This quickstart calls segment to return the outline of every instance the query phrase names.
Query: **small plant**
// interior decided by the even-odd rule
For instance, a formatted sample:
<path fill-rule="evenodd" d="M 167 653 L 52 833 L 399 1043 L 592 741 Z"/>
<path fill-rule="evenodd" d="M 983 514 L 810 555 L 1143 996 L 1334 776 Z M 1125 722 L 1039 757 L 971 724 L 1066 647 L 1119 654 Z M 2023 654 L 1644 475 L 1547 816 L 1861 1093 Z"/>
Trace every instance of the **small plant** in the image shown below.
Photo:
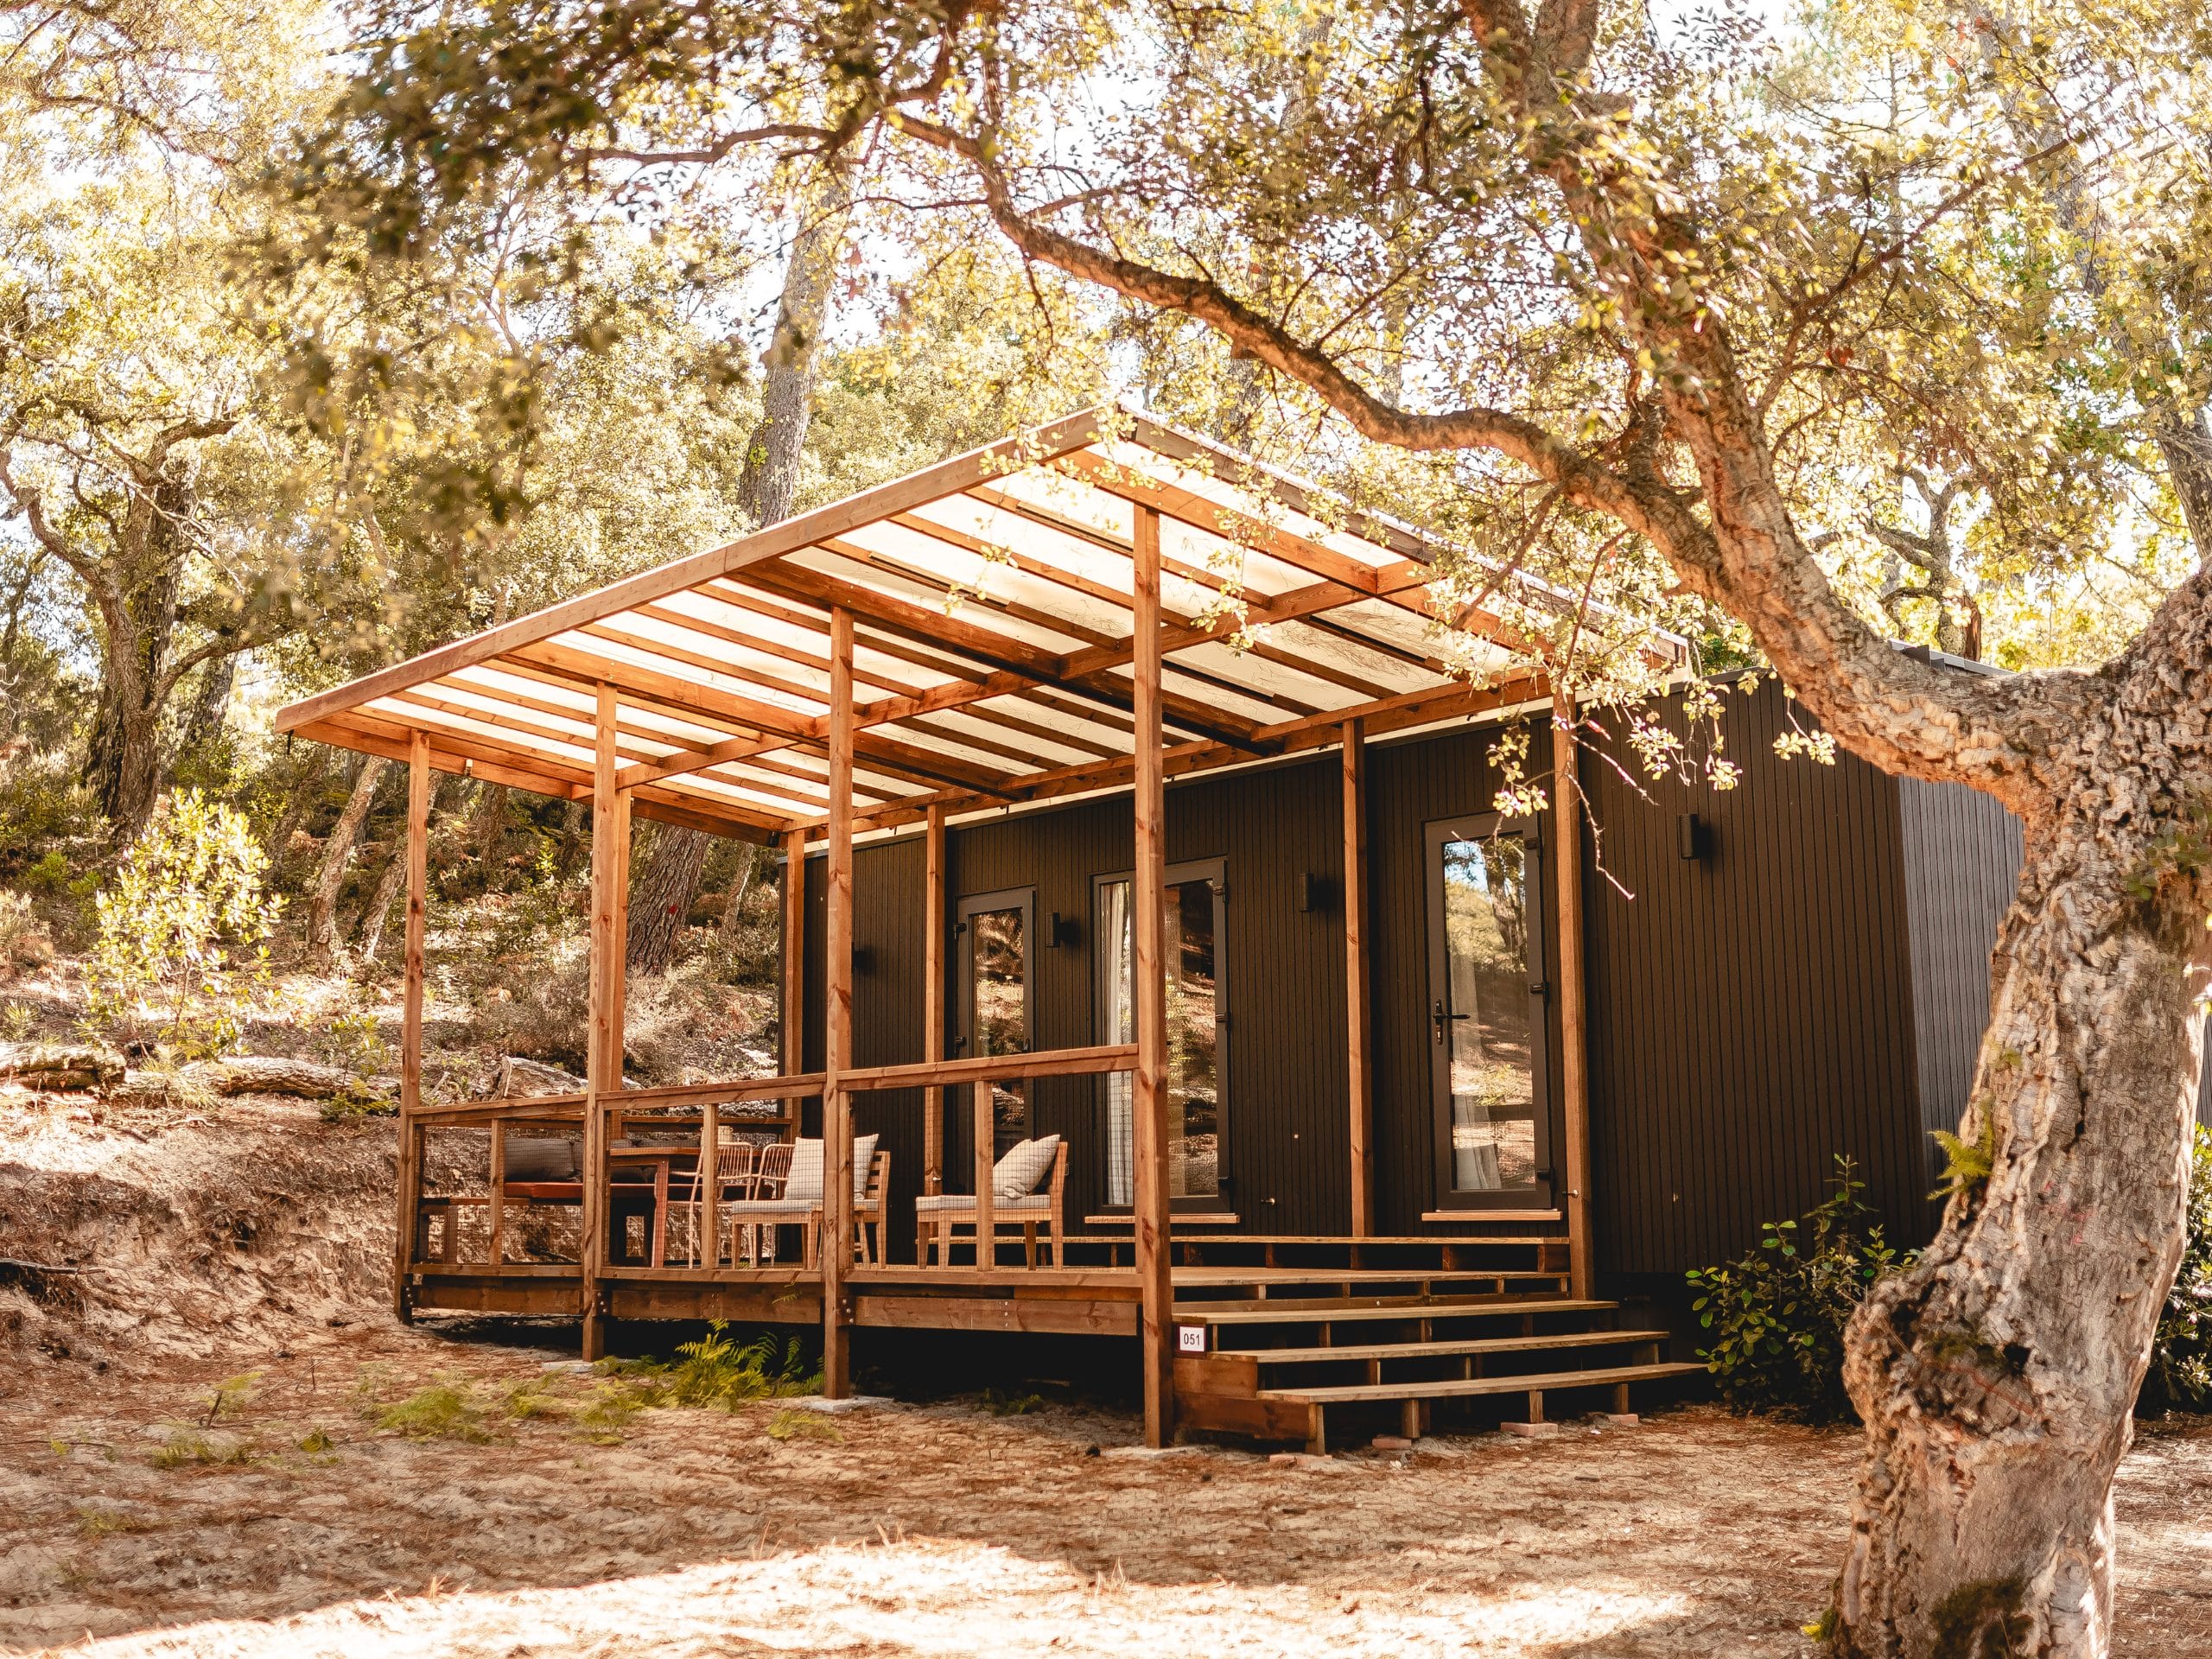
<path fill-rule="evenodd" d="M 572 1414 L 575 1408 L 556 1395 L 543 1379 L 532 1378 L 512 1385 L 503 1398 L 502 1409 L 504 1415 L 511 1421 L 526 1421 L 543 1418 L 564 1418 Z"/>
<path fill-rule="evenodd" d="M 54 944 L 42 920 L 35 913 L 29 896 L 22 893 L 0 888 L 0 978 L 8 978 L 21 971 L 44 965 L 53 958 Z"/>
<path fill-rule="evenodd" d="M 490 1439 L 484 1406 L 467 1381 L 448 1376 L 375 1412 L 374 1421 L 380 1428 L 397 1431 L 413 1440 L 454 1439 L 479 1443 Z"/>
<path fill-rule="evenodd" d="M 807 1369 L 798 1338 L 779 1339 L 766 1333 L 741 1344 L 728 1335 L 727 1321 L 711 1321 L 706 1337 L 678 1345 L 674 1364 L 652 1359 L 620 1362 L 608 1370 L 628 1381 L 645 1405 L 718 1408 L 728 1410 L 748 1402 L 816 1393 L 821 1385 L 820 1371 Z"/>
<path fill-rule="evenodd" d="M 200 1420 L 201 1427 L 213 1427 L 226 1414 L 233 1414 L 254 1396 L 263 1373 L 255 1370 L 223 1379 L 206 1397 L 206 1409 Z"/>
<path fill-rule="evenodd" d="M 1917 1252 L 1899 1253 L 1887 1243 L 1850 1159 L 1839 1156 L 1833 1193 L 1801 1219 L 1765 1224 L 1761 1248 L 1734 1262 L 1688 1272 L 1700 1325 L 1715 1334 L 1713 1347 L 1699 1351 L 1729 1405 L 1738 1409 L 1774 1411 L 1818 1422 L 1853 1414 L 1841 1380 L 1844 1330 L 1868 1287 L 1882 1277 L 1911 1266 Z"/>
<path fill-rule="evenodd" d="M 987 1387 L 982 1396 L 982 1402 L 987 1410 L 995 1416 L 1002 1417 L 1026 1414 L 1039 1409 L 1046 1404 L 1042 1395 L 1033 1392 L 1019 1395 L 1003 1393 L 995 1387 Z"/>
<path fill-rule="evenodd" d="M 178 1429 L 152 1456 L 156 1468 L 173 1469 L 194 1465 L 241 1465 L 253 1460 L 256 1453 L 245 1440 L 217 1441 L 193 1429 Z"/>
<path fill-rule="evenodd" d="M 842 1442 L 845 1436 L 835 1424 L 807 1410 L 787 1408 L 777 1413 L 768 1426 L 767 1433 L 772 1440 L 786 1442 L 797 1440 Z"/>
<path fill-rule="evenodd" d="M 35 1027 L 36 1018 L 35 1009 L 27 1003 L 14 1001 L 0 1010 L 0 1035 L 4 1035 L 8 1040 L 21 1042 L 28 1039 Z"/>
<path fill-rule="evenodd" d="M 297 1448 L 302 1452 L 319 1457 L 334 1453 L 336 1444 L 334 1439 L 323 1428 L 318 1427 L 311 1429 L 296 1442 Z"/>
<path fill-rule="evenodd" d="M 2150 1369 L 2139 1398 L 2138 1411 L 2151 1414 L 2171 1410 L 2212 1412 L 2212 1129 L 2199 1125 L 2193 1132 L 2183 1258 L 2158 1323 Z"/>
<path fill-rule="evenodd" d="M 263 892 L 267 860 L 243 814 L 188 790 L 162 804 L 109 883 L 96 896 L 97 937 L 88 970 L 90 1018 L 111 1032 L 135 1038 L 148 1020 L 162 1021 L 161 1039 L 188 1058 L 220 1054 L 236 1043 L 244 998 L 266 981 L 268 944 L 282 902 Z"/>
<path fill-rule="evenodd" d="M 75 1511 L 79 1529 L 90 1536 L 143 1533 L 151 1529 L 154 1523 L 143 1518 L 124 1511 L 88 1504 L 79 1504 Z"/>
<path fill-rule="evenodd" d="M 1929 1132 L 1947 1158 L 1939 1187 L 1929 1197 L 1943 1201 L 1960 1195 L 1972 1196 L 1986 1185 L 1993 1171 L 1996 1154 L 1997 1122 L 1993 1112 L 1984 1109 L 1975 1141 L 1970 1142 L 1948 1131 L 1938 1129 Z"/>
<path fill-rule="evenodd" d="M 575 1423 L 584 1438 L 594 1444 L 611 1445 L 619 1442 L 630 1420 L 653 1402 L 639 1387 L 626 1379 L 618 1378 L 599 1382 L 582 1408 L 575 1414 Z"/>

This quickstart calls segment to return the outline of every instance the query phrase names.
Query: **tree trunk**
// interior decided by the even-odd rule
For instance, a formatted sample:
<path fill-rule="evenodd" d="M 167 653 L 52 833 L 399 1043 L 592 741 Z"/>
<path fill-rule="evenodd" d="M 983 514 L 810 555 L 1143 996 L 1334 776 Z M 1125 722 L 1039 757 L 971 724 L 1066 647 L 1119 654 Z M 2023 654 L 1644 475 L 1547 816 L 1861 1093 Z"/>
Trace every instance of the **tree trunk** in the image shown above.
<path fill-rule="evenodd" d="M 720 927 L 720 936 L 725 945 L 734 941 L 741 925 L 743 909 L 759 870 L 763 849 L 757 843 L 742 843 L 738 874 L 733 883 Z"/>
<path fill-rule="evenodd" d="M 335 951 L 334 915 L 336 902 L 378 785 L 388 764 L 382 757 L 371 756 L 365 758 L 346 805 L 326 842 L 322 862 L 311 894 L 308 932 L 311 960 L 319 969 L 328 969 Z"/>
<path fill-rule="evenodd" d="M 822 188 L 802 209 L 807 221 L 794 238 L 764 376 L 762 416 L 751 438 L 739 486 L 740 499 L 763 527 L 790 516 L 796 496 L 803 448 L 810 418 L 813 371 L 844 233 L 849 188 L 844 165 L 835 162 L 821 174 Z M 658 826 L 631 916 L 627 957 L 629 971 L 646 975 L 664 974 L 670 965 L 710 845 L 707 833 L 677 826 Z"/>
<path fill-rule="evenodd" d="M 2081 771 L 2062 814 L 2028 822 L 2026 864 L 1993 959 L 1993 1011 L 1961 1137 L 1988 1149 L 1990 1173 L 1960 1185 L 1922 1262 L 1871 1291 L 1848 1335 L 1846 1382 L 1867 1426 L 1867 1451 L 1837 1607 L 1837 1651 L 1866 1656 L 2101 1655 L 2107 1649 L 2112 1609 L 2113 1474 L 2130 1440 L 2132 1408 L 2149 1358 L 2159 1308 L 2179 1260 L 2189 1132 L 2202 1060 L 2201 969 L 2191 965 L 2206 905 L 2195 880 L 2152 832 L 2174 809 L 2160 782 L 2190 775 L 2163 726 L 2146 727 L 2111 707 L 2071 757 Z"/>
<path fill-rule="evenodd" d="M 316 803 L 328 765 L 328 749 L 315 744 L 305 771 L 294 783 L 283 810 L 273 826 L 264 847 L 270 867 L 269 874 L 272 886 L 279 867 L 286 858 L 294 836 Z"/>
<path fill-rule="evenodd" d="M 664 823 L 657 824 L 646 865 L 632 898 L 626 952 L 626 968 L 630 973 L 651 976 L 664 974 L 671 964 L 713 837 L 706 832 Z"/>
<path fill-rule="evenodd" d="M 486 890 L 490 891 L 503 886 L 504 871 L 501 868 L 508 785 L 493 783 L 484 785 L 477 811 L 474 835 Z"/>

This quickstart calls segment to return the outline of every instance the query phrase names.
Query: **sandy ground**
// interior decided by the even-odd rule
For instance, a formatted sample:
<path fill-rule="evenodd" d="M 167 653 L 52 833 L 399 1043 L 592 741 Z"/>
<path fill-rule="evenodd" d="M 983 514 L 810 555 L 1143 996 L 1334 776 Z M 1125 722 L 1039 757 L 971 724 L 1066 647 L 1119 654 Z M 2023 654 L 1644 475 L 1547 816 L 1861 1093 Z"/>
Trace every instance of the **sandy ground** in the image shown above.
<path fill-rule="evenodd" d="M 1798 1627 L 1821 1611 L 1839 1557 L 1854 1437 L 1684 1409 L 1627 1429 L 1579 1425 L 1543 1443 L 1485 1435 L 1288 1464 L 1217 1448 L 1141 1454 L 1128 1415 L 1063 1402 L 997 1417 L 971 1401 L 890 1404 L 835 1416 L 777 1405 L 639 1413 L 602 1445 L 571 1416 L 495 1421 L 489 1440 L 410 1440 L 365 1419 L 360 1399 L 395 1400 L 440 1376 L 464 1377 L 486 1400 L 530 1382 L 574 1405 L 597 1385 L 541 1351 L 441 1338 L 369 1316 L 272 1353 L 172 1363 L 153 1378 L 62 1364 L 14 1372 L 0 1404 L 0 1643 L 117 1656 L 849 1654 L 1766 1656 L 1810 1653 Z M 2212 1424 L 2147 1430 L 2122 1471 L 2120 1652 L 2150 1658 L 2212 1647 Z M 253 1395 L 206 1424 L 209 1391 L 250 1361 L 263 1374 Z"/>

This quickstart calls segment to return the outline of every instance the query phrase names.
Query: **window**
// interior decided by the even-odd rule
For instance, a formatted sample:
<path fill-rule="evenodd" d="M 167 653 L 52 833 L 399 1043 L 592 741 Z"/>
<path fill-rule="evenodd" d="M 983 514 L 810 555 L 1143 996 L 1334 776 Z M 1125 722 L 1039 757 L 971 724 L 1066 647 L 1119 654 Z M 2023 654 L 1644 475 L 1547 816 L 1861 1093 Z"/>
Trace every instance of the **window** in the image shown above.
<path fill-rule="evenodd" d="M 1225 883 L 1222 861 L 1169 867 L 1165 893 L 1164 957 L 1167 969 L 1166 1001 L 1169 1191 L 1172 1201 L 1188 1208 L 1217 1209 L 1224 1200 L 1226 1008 L 1222 944 Z M 1133 875 L 1103 877 L 1096 884 L 1095 912 L 1099 1000 L 1097 1027 L 1100 1043 L 1134 1042 Z M 1107 1205 L 1116 1209 L 1134 1206 L 1134 1078 L 1126 1072 L 1106 1078 Z"/>

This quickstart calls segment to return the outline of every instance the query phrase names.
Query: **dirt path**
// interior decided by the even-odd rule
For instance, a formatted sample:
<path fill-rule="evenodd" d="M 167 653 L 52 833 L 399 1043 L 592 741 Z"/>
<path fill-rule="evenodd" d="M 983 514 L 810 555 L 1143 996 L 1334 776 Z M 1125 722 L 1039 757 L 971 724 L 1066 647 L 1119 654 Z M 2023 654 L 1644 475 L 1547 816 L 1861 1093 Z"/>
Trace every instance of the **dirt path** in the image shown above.
<path fill-rule="evenodd" d="M 1088 1655 L 1801 1655 L 1836 1567 L 1853 1437 L 1685 1410 L 1628 1430 L 1580 1427 L 1535 1445 L 1488 1436 L 1283 1466 L 1248 1452 L 1134 1453 L 1130 1419 L 1063 1405 L 997 1418 L 968 1403 L 887 1406 L 833 1417 L 767 1403 L 721 1411 L 653 1410 L 593 1429 L 573 1416 L 493 1417 L 490 1440 L 409 1440 L 361 1416 L 356 1389 L 389 1402 L 445 1374 L 494 1405 L 513 1387 L 571 1414 L 599 1384 L 545 1366 L 543 1352 L 455 1344 L 369 1320 L 260 1358 L 257 1391 L 203 1428 L 207 1395 L 231 1367 L 181 1363 L 153 1379 L 59 1365 L 12 1376 L 0 1411 L 0 1640 L 22 1649 L 80 1640 L 99 1656 L 951 1654 L 1047 1651 Z M 2120 1652 L 2151 1659 L 2212 1644 L 2212 1425 L 2146 1434 L 2122 1472 Z"/>

